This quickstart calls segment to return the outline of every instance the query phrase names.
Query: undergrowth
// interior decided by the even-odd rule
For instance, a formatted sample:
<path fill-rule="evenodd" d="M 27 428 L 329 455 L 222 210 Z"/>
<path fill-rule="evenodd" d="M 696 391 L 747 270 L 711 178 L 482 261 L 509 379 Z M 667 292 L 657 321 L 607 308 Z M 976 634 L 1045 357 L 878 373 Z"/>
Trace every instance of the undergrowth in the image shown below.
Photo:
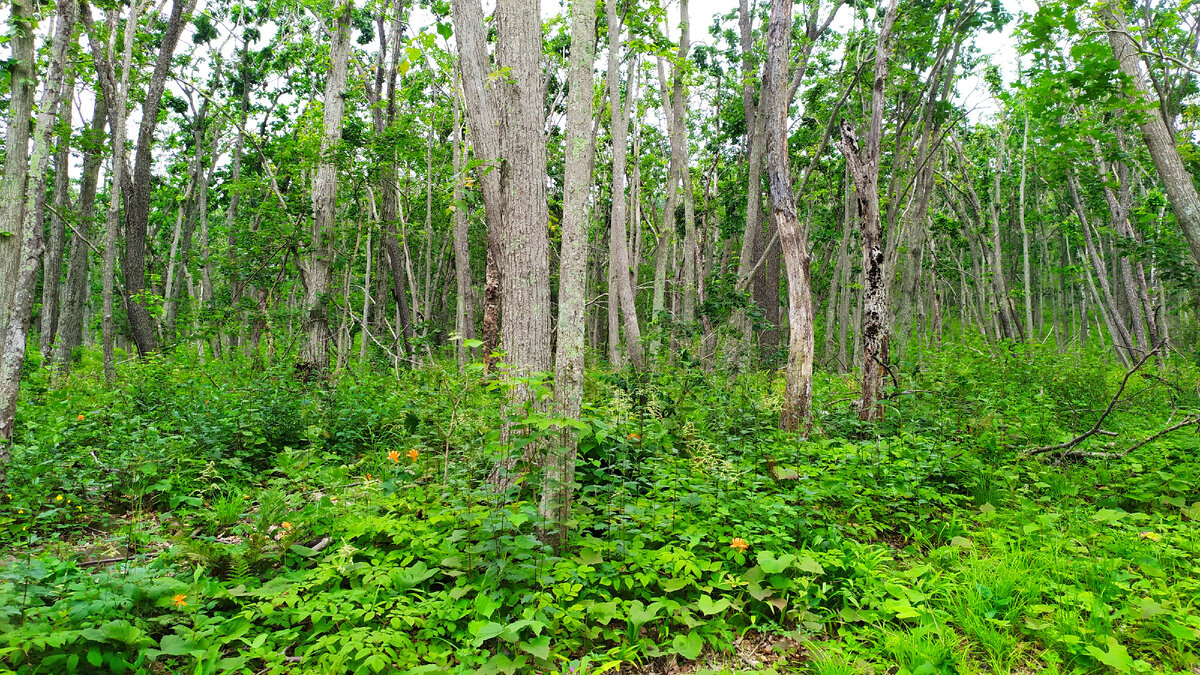
<path fill-rule="evenodd" d="M 595 672 L 694 661 L 810 673 L 1195 672 L 1200 663 L 1200 446 L 1195 429 L 1183 429 L 1120 457 L 1120 451 L 1200 406 L 1196 367 L 1168 360 L 1134 377 L 1104 425 L 1107 432 L 1084 445 L 1110 457 L 1030 456 L 1027 451 L 1072 437 L 1091 427 L 1110 401 L 1124 372 L 1094 356 L 1031 346 L 976 347 L 951 345 L 897 376 L 882 424 L 864 425 L 852 412 L 856 383 L 848 377 L 817 374 L 815 431 L 807 440 L 776 429 L 783 381 L 767 374 L 728 375 L 666 365 L 648 374 L 590 372 L 579 434 L 578 486 L 567 545 L 557 552 L 542 543 L 533 479 L 502 496 L 484 481 L 496 458 L 557 436 L 555 419 L 505 410 L 503 386 L 448 364 L 394 375 L 355 370 L 328 387 L 298 383 L 285 368 L 263 371 L 235 362 L 201 364 L 165 359 L 125 365 L 118 388 L 106 388 L 93 362 L 65 378 L 43 369 L 28 374 L 0 521 L 0 667 L 12 672 L 430 672 Z M 739 647 L 763 635 L 774 648 L 749 659 Z"/>

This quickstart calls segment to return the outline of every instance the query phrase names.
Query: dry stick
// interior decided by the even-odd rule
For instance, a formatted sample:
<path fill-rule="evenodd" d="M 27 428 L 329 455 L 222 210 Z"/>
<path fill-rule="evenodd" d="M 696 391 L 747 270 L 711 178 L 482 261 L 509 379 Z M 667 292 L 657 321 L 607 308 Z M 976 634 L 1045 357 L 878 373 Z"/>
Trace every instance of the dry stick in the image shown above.
<path fill-rule="evenodd" d="M 1101 432 L 1100 428 L 1107 416 L 1111 413 L 1122 394 L 1129 379 L 1144 364 L 1165 344 L 1161 342 L 1150 350 L 1129 370 L 1125 374 L 1118 390 L 1106 408 L 1092 428 L 1071 440 L 1055 445 L 1042 447 L 1029 452 L 1030 455 L 1037 455 L 1062 450 L 1064 456 L 1070 450 L 1086 439 Z"/>

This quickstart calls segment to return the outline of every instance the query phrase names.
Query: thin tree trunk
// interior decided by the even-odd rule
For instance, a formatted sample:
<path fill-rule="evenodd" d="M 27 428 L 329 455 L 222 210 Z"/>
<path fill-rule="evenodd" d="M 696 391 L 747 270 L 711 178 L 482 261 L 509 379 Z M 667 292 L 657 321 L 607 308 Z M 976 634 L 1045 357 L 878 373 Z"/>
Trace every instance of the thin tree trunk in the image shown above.
<path fill-rule="evenodd" d="M 609 100 L 612 123 L 612 206 L 610 214 L 609 253 L 611 267 L 609 297 L 610 306 L 614 306 L 614 298 L 621 315 L 627 353 L 634 368 L 642 370 L 645 366 L 642 356 L 641 333 L 637 314 L 634 291 L 629 275 L 630 263 L 627 242 L 627 203 L 626 177 L 628 128 L 634 93 L 630 88 L 623 100 L 621 96 L 621 77 L 610 76 L 609 81 Z M 615 74 L 620 66 L 621 37 L 615 3 L 608 3 L 609 46 L 608 67 Z M 618 335 L 609 335 L 610 359 L 614 354 L 613 345 L 619 341 Z M 636 57 L 630 64 L 631 69 L 636 69 Z M 610 332 L 613 327 L 610 317 Z"/>
<path fill-rule="evenodd" d="M 70 183 L 70 134 L 74 88 L 74 72 L 67 75 L 63 88 L 62 112 L 57 126 L 69 130 L 64 134 L 59 134 L 54 159 L 53 207 L 50 222 L 49 236 L 43 261 L 43 276 L 42 305 L 40 315 L 40 348 L 44 359 L 51 359 L 56 336 L 60 310 L 59 304 L 66 229 L 65 215 L 69 205 Z"/>
<path fill-rule="evenodd" d="M 108 115 L 104 96 L 96 95 L 90 128 L 85 131 L 83 164 L 77 205 L 78 225 L 73 230 L 58 331 L 56 361 L 65 369 L 69 369 L 72 364 L 75 349 L 82 345 L 85 308 L 90 292 L 88 281 L 89 246 L 96 230 L 95 223 L 95 200 L 102 157 L 101 149 L 103 144 L 104 130 Z"/>
<path fill-rule="evenodd" d="M 1024 285 L 1025 334 L 1027 339 L 1032 340 L 1036 334 L 1036 328 L 1033 321 L 1031 268 L 1030 251 L 1030 237 L 1025 218 L 1025 210 L 1027 163 L 1029 130 L 1029 114 L 1026 110 L 1022 142 L 1021 169 L 1019 191 L 1018 216 L 1022 239 L 1023 280 Z"/>
<path fill-rule="evenodd" d="M 465 167 L 459 89 L 456 80 L 453 101 L 453 164 L 456 179 L 453 192 L 454 212 L 453 234 L 456 284 L 456 314 L 455 319 L 456 331 L 462 339 L 457 346 L 457 357 L 460 371 L 464 368 L 471 355 L 464 342 L 475 339 L 474 303 L 471 280 L 468 215 L 463 201 L 462 174 Z"/>

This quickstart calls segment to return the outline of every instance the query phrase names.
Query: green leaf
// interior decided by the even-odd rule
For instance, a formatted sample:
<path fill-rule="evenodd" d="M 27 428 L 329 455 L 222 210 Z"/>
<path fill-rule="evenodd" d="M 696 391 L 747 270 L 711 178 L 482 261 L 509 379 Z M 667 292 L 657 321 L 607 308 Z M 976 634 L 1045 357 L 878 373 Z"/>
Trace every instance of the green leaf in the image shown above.
<path fill-rule="evenodd" d="M 672 646 L 676 653 L 688 660 L 694 660 L 699 656 L 704 644 L 703 639 L 694 631 L 687 634 L 677 634 L 672 642 Z"/>
<path fill-rule="evenodd" d="M 472 622 L 471 632 L 475 635 L 474 646 L 478 647 L 488 640 L 499 636 L 504 630 L 504 626 L 496 622 L 489 621 L 487 622 Z"/>
<path fill-rule="evenodd" d="M 630 605 L 628 614 L 630 622 L 635 626 L 639 626 L 643 625 L 656 617 L 663 606 L 661 602 L 655 602 L 646 607 L 641 601 L 634 600 Z"/>
<path fill-rule="evenodd" d="M 1097 522 L 1110 523 L 1114 523 L 1124 518 L 1127 514 L 1122 511 L 1118 511 L 1110 509 L 1103 509 L 1092 515 L 1091 519 Z"/>
<path fill-rule="evenodd" d="M 757 561 L 766 573 L 771 574 L 777 574 L 781 573 L 790 567 L 792 563 L 796 560 L 796 556 L 789 554 L 785 554 L 776 558 L 772 552 L 764 550 L 759 552 L 757 556 Z"/>
<path fill-rule="evenodd" d="M 550 643 L 551 639 L 549 635 L 545 635 L 520 643 L 520 647 L 531 654 L 540 659 L 545 660 L 549 658 L 550 650 Z"/>
<path fill-rule="evenodd" d="M 728 599 L 724 598 L 715 601 L 708 595 L 702 595 L 699 599 L 697 604 L 700 611 L 707 615 L 713 615 L 721 612 L 729 608 L 731 603 Z"/>
<path fill-rule="evenodd" d="M 1104 651 L 1094 646 L 1087 646 L 1087 652 L 1102 663 L 1111 667 L 1119 671 L 1127 671 L 1133 668 L 1134 663 L 1132 658 L 1128 653 L 1127 649 L 1111 636 L 1107 638 L 1107 651 Z"/>
<path fill-rule="evenodd" d="M 803 571 L 818 575 L 824 574 L 825 571 L 819 563 L 813 559 L 808 557 L 799 558 L 798 567 Z"/>
<path fill-rule="evenodd" d="M 93 647 L 88 650 L 86 657 L 88 663 L 97 668 L 101 666 L 103 662 L 103 658 L 99 649 Z"/>

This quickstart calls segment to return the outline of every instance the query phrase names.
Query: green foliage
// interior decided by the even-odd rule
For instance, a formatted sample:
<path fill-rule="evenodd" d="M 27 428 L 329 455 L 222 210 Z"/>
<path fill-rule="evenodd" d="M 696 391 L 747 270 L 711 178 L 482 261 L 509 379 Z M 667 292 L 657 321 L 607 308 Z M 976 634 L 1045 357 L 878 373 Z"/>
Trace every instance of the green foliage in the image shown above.
<path fill-rule="evenodd" d="M 0 664 L 17 672 L 253 672 L 301 667 L 312 672 L 603 672 L 627 664 L 717 658 L 766 639 L 775 671 L 842 673 L 895 668 L 901 673 L 1024 672 L 1184 672 L 1200 663 L 1199 467 L 1193 434 L 1169 435 L 1124 457 L 1076 463 L 1030 459 L 1023 451 L 1074 435 L 1094 424 L 1123 374 L 1094 357 L 1017 344 L 985 349 L 953 345 L 898 373 L 918 393 L 890 398 L 884 423 L 866 428 L 842 403 L 854 382 L 822 374 L 817 380 L 818 431 L 806 441 L 776 429 L 782 382 L 761 372 L 729 376 L 690 367 L 642 373 L 591 373 L 586 383 L 570 538 L 560 551 L 541 543 L 537 477 L 527 473 L 508 496 L 496 495 L 484 481 L 495 458 L 556 441 L 560 420 L 506 409 L 504 388 L 436 367 L 391 377 L 363 371 L 326 388 L 296 384 L 288 374 L 220 364 L 182 368 L 163 360 L 128 366 L 120 387 L 106 390 L 85 370 L 60 387 L 27 387 L 2 520 L 11 555 L 0 569 Z M 1105 426 L 1132 440 L 1162 427 L 1175 409 L 1198 409 L 1195 367 L 1169 361 L 1133 380 Z"/>

